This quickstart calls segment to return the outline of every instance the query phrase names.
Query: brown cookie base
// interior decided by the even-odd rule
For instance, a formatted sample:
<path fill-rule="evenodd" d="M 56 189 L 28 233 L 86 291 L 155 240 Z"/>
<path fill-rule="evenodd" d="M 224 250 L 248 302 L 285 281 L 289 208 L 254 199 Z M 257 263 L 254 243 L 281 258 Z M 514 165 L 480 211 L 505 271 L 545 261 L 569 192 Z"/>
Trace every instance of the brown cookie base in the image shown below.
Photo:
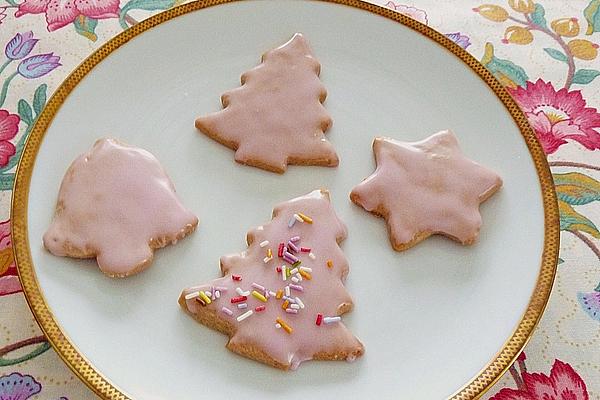
<path fill-rule="evenodd" d="M 148 244 L 151 250 L 151 256 L 126 273 L 122 274 L 111 273 L 101 269 L 104 274 L 112 278 L 124 278 L 141 272 L 150 266 L 153 260 L 154 251 L 157 249 L 162 248 L 170 244 L 173 244 L 182 239 L 195 230 L 198 224 L 198 220 L 193 224 L 188 224 L 175 235 L 166 235 L 159 238 L 151 240 Z M 72 258 L 83 259 L 96 258 L 98 254 L 96 249 L 81 249 L 71 245 L 68 241 L 65 241 L 64 246 L 65 255 Z"/>
<path fill-rule="evenodd" d="M 197 321 L 211 329 L 218 331 L 230 337 L 235 336 L 235 325 L 219 316 L 217 311 L 211 308 L 205 307 L 200 308 L 200 312 L 196 314 L 191 313 L 187 308 L 183 293 L 179 298 L 178 302 L 183 310 Z M 284 364 L 274 359 L 262 350 L 250 343 L 233 343 L 229 340 L 226 346 L 229 350 L 247 358 L 263 363 L 272 367 L 288 371 L 292 365 Z M 361 346 L 353 351 L 342 350 L 333 352 L 318 352 L 313 355 L 314 360 L 332 361 L 347 360 L 352 360 L 364 354 L 364 346 Z M 342 313 L 350 310 L 353 306 L 350 304 L 342 306 L 344 310 Z"/>
<path fill-rule="evenodd" d="M 407 250 L 433 235 L 439 235 L 444 236 L 463 245 L 471 245 L 476 242 L 478 235 L 472 237 L 465 241 L 462 241 L 455 237 L 442 232 L 426 231 L 416 233 L 409 242 L 402 242 L 392 232 L 390 224 L 387 223 L 389 212 L 390 211 L 380 206 L 374 210 L 368 211 L 372 214 L 385 219 L 387 227 L 389 239 L 392 247 L 394 250 L 399 252 Z M 360 195 L 353 192 L 350 193 L 350 198 L 353 203 L 364 209 Z M 484 201 L 495 193 L 498 188 L 496 190 L 492 190 L 484 194 L 485 198 L 482 197 L 482 201 Z"/>
<path fill-rule="evenodd" d="M 313 158 L 299 158 L 289 157 L 282 165 L 275 165 L 260 159 L 240 159 L 239 157 L 235 157 L 235 161 L 241 164 L 258 168 L 271 172 L 282 174 L 286 171 L 288 165 L 336 167 L 339 165 L 339 159 L 336 154 L 335 157 L 329 158 L 321 158 L 317 157 Z M 210 138 L 234 151 L 238 150 L 239 144 L 233 141 L 226 140 L 210 127 L 210 124 L 206 122 L 202 117 L 195 120 L 195 125 L 197 129 Z"/>

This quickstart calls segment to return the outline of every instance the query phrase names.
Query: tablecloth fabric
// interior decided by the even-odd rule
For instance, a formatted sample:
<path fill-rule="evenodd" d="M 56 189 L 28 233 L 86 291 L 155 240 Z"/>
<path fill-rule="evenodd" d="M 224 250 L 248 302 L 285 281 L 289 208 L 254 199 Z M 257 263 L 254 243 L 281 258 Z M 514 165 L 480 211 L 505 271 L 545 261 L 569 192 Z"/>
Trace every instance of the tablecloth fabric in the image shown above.
<path fill-rule="evenodd" d="M 600 94 L 600 64 L 597 56 L 600 36 L 600 0 L 491 0 L 486 5 L 476 1 L 401 0 L 377 3 L 410 16 L 446 34 L 487 66 L 509 90 L 526 113 L 548 156 L 557 188 L 561 217 L 561 247 L 557 278 L 546 312 L 527 348 L 508 372 L 484 397 L 498 400 L 571 400 L 600 399 L 600 234 L 597 227 L 600 222 Z M 0 397 L 7 400 L 46 399 L 91 399 L 96 397 L 67 368 L 47 343 L 28 308 L 18 282 L 11 246 L 10 227 L 10 199 L 15 167 L 25 138 L 46 101 L 61 82 L 86 56 L 122 30 L 155 13 L 177 5 L 177 0 L 98 0 L 91 2 L 76 0 L 0 0 L 0 46 L 5 46 L 0 58 L 0 234 Z"/>

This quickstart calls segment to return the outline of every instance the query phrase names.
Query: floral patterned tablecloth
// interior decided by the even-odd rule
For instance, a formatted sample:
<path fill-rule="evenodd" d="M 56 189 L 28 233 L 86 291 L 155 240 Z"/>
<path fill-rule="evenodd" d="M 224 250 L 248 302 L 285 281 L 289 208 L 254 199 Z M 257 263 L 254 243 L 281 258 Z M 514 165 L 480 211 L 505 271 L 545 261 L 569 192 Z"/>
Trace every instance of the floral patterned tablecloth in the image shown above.
<path fill-rule="evenodd" d="M 577 400 L 600 399 L 600 233 L 596 224 L 600 223 L 600 96 L 600 64 L 597 57 L 600 40 L 600 0 L 491 0 L 487 5 L 476 1 L 396 0 L 380 4 L 410 16 L 441 31 L 480 60 L 508 89 L 526 113 L 548 156 L 558 192 L 562 243 L 557 278 L 546 312 L 526 350 L 508 372 L 484 397 L 496 400 Z M 5 50 L 0 56 L 0 222 L 0 343 L 0 400 L 52 399 L 91 399 L 95 397 L 64 365 L 40 332 L 22 294 L 13 258 L 10 231 L 10 199 L 15 170 L 24 142 L 47 99 L 71 70 L 109 38 L 154 13 L 176 6 L 179 0 L 0 0 L 0 44 Z"/>

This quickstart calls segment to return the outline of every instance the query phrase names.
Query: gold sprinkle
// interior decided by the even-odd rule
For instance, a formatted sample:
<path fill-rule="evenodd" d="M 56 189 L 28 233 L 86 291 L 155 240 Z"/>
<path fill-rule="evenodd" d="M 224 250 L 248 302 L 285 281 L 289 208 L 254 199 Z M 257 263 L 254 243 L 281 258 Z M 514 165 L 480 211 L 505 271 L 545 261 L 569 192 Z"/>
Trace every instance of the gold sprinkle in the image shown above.
<path fill-rule="evenodd" d="M 302 277 L 308 280 L 310 280 L 312 279 L 312 275 L 306 271 L 302 270 L 299 271 L 299 272 Z"/>
<path fill-rule="evenodd" d="M 305 222 L 309 224 L 312 224 L 313 222 L 312 218 L 309 217 L 304 214 L 300 213 L 297 213 L 298 216 Z"/>
<path fill-rule="evenodd" d="M 291 334 L 293 330 L 292 329 L 291 327 L 280 318 L 277 318 L 276 321 L 288 334 Z"/>

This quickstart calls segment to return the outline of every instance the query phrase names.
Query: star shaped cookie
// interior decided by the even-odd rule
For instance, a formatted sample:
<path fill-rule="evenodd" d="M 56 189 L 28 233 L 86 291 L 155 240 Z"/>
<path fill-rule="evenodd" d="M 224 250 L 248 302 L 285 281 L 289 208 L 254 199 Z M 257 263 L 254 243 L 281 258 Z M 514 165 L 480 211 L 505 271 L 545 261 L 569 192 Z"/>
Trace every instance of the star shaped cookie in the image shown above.
<path fill-rule="evenodd" d="M 479 211 L 479 205 L 497 191 L 502 186 L 502 180 L 496 173 L 483 166 L 468 159 L 461 153 L 456 136 L 451 131 L 445 130 L 435 134 L 422 141 L 416 142 L 403 142 L 388 138 L 379 137 L 374 140 L 373 149 L 377 166 L 375 172 L 352 190 L 350 197 L 353 202 L 371 213 L 386 218 L 392 248 L 398 251 L 403 251 L 434 234 L 441 234 L 466 245 L 474 243 L 478 236 L 482 220 Z"/>

